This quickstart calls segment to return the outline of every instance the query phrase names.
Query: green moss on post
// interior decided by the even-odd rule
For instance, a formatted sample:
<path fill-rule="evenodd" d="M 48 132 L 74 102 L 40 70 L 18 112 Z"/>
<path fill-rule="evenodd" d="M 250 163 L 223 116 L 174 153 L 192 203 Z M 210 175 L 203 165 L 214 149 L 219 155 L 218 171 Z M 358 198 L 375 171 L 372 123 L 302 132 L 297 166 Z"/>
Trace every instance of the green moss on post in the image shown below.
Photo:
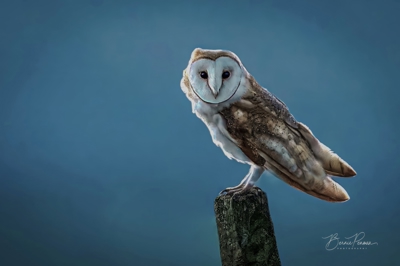
<path fill-rule="evenodd" d="M 281 264 L 278 252 L 272 221 L 270 216 L 267 198 L 266 194 L 259 187 L 254 187 L 247 192 L 232 197 L 232 195 L 223 195 L 219 196 L 215 199 L 214 208 L 215 212 L 219 238 L 222 266 L 280 266 Z"/>

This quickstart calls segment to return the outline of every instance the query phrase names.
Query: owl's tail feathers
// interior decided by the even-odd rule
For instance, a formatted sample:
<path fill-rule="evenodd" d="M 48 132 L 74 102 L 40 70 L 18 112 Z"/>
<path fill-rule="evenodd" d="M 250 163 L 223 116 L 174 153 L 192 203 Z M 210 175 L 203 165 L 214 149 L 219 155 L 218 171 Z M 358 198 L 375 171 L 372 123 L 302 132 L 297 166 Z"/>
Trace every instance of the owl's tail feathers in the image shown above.
<path fill-rule="evenodd" d="M 327 175 L 321 178 L 313 177 L 307 179 L 303 178 L 299 178 L 284 169 L 274 162 L 273 162 L 266 166 L 266 170 L 268 170 L 275 174 L 278 178 L 295 188 L 310 195 L 323 200 L 331 202 L 344 202 L 349 200 L 350 198 L 346 190 L 339 184 L 335 182 L 332 178 Z"/>
<path fill-rule="evenodd" d="M 274 175 L 291 186 L 301 191 L 320 199 L 331 202 L 344 202 L 349 200 L 350 198 L 345 189 L 324 172 L 324 170 L 319 163 L 313 160 L 308 162 L 310 167 L 301 171 L 297 175 L 285 167 L 280 164 L 267 154 L 259 150 L 261 156 L 265 158 L 266 161 L 264 166 L 265 170 L 271 171 Z"/>
<path fill-rule="evenodd" d="M 324 184 L 323 188 L 319 191 L 319 194 L 325 195 L 329 197 L 328 201 L 337 202 L 344 202 L 349 200 L 350 198 L 346 190 L 339 184 L 333 180 L 328 176 L 327 176 L 323 179 Z"/>
<path fill-rule="evenodd" d="M 355 170 L 351 166 L 318 140 L 307 126 L 299 122 L 298 124 L 299 128 L 298 129 L 303 137 L 307 140 L 311 147 L 314 153 L 316 158 L 320 161 L 326 173 L 330 175 L 342 177 L 352 177 L 356 175 Z"/>

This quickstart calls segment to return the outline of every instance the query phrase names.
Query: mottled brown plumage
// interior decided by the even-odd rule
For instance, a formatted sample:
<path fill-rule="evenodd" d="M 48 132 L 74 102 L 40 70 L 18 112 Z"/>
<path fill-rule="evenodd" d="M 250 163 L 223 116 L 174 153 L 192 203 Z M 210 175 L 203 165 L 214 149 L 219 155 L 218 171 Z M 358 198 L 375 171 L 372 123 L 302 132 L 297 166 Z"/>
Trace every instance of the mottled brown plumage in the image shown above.
<path fill-rule="evenodd" d="M 245 95 L 243 95 L 241 100 L 234 103 L 219 112 L 225 119 L 228 132 L 237 142 L 242 151 L 254 162 L 258 165 L 271 170 L 287 183 L 300 190 L 317 197 L 329 201 L 336 201 L 336 199 L 320 193 L 323 188 L 323 183 L 318 183 L 317 179 L 310 179 L 306 186 L 294 180 L 305 180 L 304 174 L 299 173 L 298 177 L 286 170 L 286 166 L 282 165 L 283 161 L 279 154 L 271 150 L 264 145 L 259 145 L 261 139 L 266 139 L 281 143 L 287 148 L 298 166 L 306 167 L 307 159 L 315 157 L 309 142 L 303 137 L 299 128 L 299 124 L 291 114 L 285 104 L 267 90 L 263 88 L 251 77 L 250 81 L 252 85 Z M 325 172 L 334 174 L 344 177 L 354 176 L 355 174 L 351 167 L 345 165 L 339 161 L 338 163 L 340 172 L 332 170 L 332 162 L 326 166 Z M 336 183 L 332 182 L 330 184 L 335 190 Z"/>

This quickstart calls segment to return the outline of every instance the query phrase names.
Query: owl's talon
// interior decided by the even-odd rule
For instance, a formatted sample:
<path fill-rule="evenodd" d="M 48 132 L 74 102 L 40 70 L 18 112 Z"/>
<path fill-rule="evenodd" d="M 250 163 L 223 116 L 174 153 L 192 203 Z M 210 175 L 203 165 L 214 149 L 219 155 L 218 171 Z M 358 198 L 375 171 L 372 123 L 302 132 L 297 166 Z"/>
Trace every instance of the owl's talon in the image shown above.
<path fill-rule="evenodd" d="M 238 191 L 239 191 L 244 187 L 238 186 L 236 187 L 229 187 L 223 190 L 218 194 L 221 195 L 229 195 L 233 194 Z"/>
<path fill-rule="evenodd" d="M 234 192 L 232 196 L 232 199 L 235 199 L 241 195 L 249 191 L 250 190 L 252 186 L 245 186 L 240 189 Z"/>
<path fill-rule="evenodd" d="M 223 190 L 218 194 L 220 195 L 229 195 L 233 194 L 233 196 L 241 194 L 250 190 L 253 186 L 248 184 L 246 185 L 239 185 L 235 187 L 230 187 Z"/>
<path fill-rule="evenodd" d="M 220 197 L 222 195 L 228 195 L 234 192 L 228 188 L 223 190 L 219 193 Z"/>
<path fill-rule="evenodd" d="M 226 189 L 223 190 L 219 192 L 219 196 L 226 195 L 227 193 Z"/>

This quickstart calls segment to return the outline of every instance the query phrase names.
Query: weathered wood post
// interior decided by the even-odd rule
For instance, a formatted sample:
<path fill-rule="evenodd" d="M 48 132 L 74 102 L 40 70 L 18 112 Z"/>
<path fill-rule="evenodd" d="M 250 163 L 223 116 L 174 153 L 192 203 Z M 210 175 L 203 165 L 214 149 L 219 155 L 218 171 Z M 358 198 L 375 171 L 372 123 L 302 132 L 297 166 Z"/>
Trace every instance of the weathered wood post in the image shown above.
<path fill-rule="evenodd" d="M 220 247 L 220 253 L 223 266 L 280 266 L 281 264 L 278 252 L 274 231 L 273 224 L 270 216 L 267 198 L 266 194 L 259 187 L 253 187 L 250 191 L 234 196 L 230 195 L 220 195 L 215 199 L 214 208 L 218 231 Z"/>

